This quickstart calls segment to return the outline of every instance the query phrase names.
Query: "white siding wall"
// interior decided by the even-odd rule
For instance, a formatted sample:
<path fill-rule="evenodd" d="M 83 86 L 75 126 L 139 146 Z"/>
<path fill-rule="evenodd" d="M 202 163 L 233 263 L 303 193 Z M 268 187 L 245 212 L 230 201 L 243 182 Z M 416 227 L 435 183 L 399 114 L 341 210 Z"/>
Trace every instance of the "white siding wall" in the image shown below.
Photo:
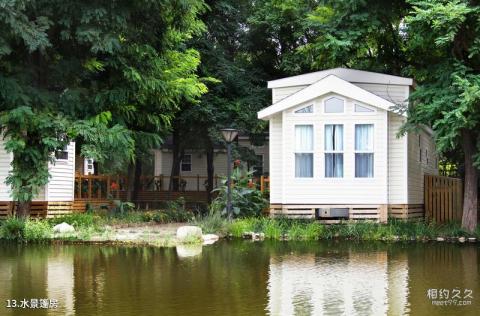
<path fill-rule="evenodd" d="M 373 114 L 358 114 L 353 112 L 354 106 L 354 101 L 346 98 L 346 112 L 342 114 L 323 114 L 323 100 L 332 96 L 328 95 L 314 100 L 314 115 L 300 115 L 292 113 L 298 108 L 289 109 L 283 112 L 282 146 L 283 168 L 280 172 L 274 170 L 272 162 L 279 154 L 272 151 L 275 146 L 271 129 L 270 140 L 272 149 L 271 153 L 272 183 L 276 182 L 272 175 L 281 174 L 283 187 L 282 204 L 383 204 L 387 202 L 387 112 L 379 109 Z M 344 124 L 344 178 L 324 178 L 324 124 Z M 354 178 L 354 124 L 374 124 L 374 178 Z M 314 178 L 295 178 L 294 139 L 295 124 L 314 124 Z M 274 195 L 271 202 L 277 201 L 278 197 Z M 311 101 L 303 105 L 311 104 Z"/>
<path fill-rule="evenodd" d="M 283 173 L 282 148 L 283 144 L 282 139 L 282 114 L 278 114 L 270 118 L 269 125 L 269 156 L 270 178 L 270 203 L 283 203 Z"/>
<path fill-rule="evenodd" d="M 276 88 L 272 89 L 272 104 L 273 104 L 297 92 L 301 90 L 306 87 L 308 87 L 305 85 L 303 86 L 296 86 L 290 87 Z"/>
<path fill-rule="evenodd" d="M 68 154 L 68 160 L 64 161 L 60 160 L 55 162 L 55 164 L 49 164 L 49 170 L 51 177 L 47 186 L 46 192 L 46 200 L 51 201 L 74 201 L 74 190 L 75 162 L 75 143 L 73 142 L 67 146 Z"/>
<path fill-rule="evenodd" d="M 425 131 L 422 130 L 418 133 L 408 133 L 408 203 L 413 204 L 424 204 L 424 174 L 431 174 L 438 175 L 438 158 L 434 141 L 432 137 Z M 422 152 L 422 159 L 420 162 L 420 149 Z M 427 164 L 426 149 L 428 153 L 428 162 Z M 419 136 L 420 134 L 420 142 L 419 140 Z"/>
<path fill-rule="evenodd" d="M 240 139 L 238 143 L 238 145 L 242 147 L 246 147 L 254 151 L 256 155 L 262 155 L 263 157 L 263 169 L 264 173 L 268 173 L 270 169 L 269 168 L 269 144 L 268 140 L 261 146 L 253 146 L 248 139 Z"/>
<path fill-rule="evenodd" d="M 354 83 L 355 85 L 360 87 L 389 101 L 396 104 L 404 103 L 408 96 L 409 86 L 393 85 L 372 84 L 360 83 Z"/>
<path fill-rule="evenodd" d="M 201 178 L 199 184 L 200 190 L 205 190 L 204 183 L 207 176 L 207 167 L 206 154 L 198 151 L 186 151 L 186 154 L 192 154 L 192 167 L 190 172 L 184 171 L 180 171 L 180 176 L 191 176 L 196 177 L 198 174 Z M 168 177 L 171 173 L 171 169 L 173 161 L 173 153 L 169 150 L 158 150 L 154 150 L 155 163 L 154 172 L 155 176 L 163 175 Z M 227 168 L 227 156 L 225 150 L 216 150 L 214 154 L 214 174 L 218 176 L 226 176 Z M 269 150 L 268 142 L 263 146 L 258 147 L 250 145 L 249 140 L 240 140 L 239 143 L 240 146 L 248 147 L 254 150 L 256 154 L 262 154 L 264 157 L 264 171 L 268 173 L 269 167 Z M 186 178 L 187 183 L 186 190 L 197 190 L 197 178 L 192 179 Z M 168 185 L 168 180 L 165 180 L 164 187 Z"/>
<path fill-rule="evenodd" d="M 10 194 L 11 192 L 10 187 L 5 184 L 6 178 L 8 174 L 11 169 L 10 163 L 12 162 L 13 158 L 13 153 L 7 153 L 4 147 L 4 140 L 0 138 L 0 201 L 11 201 L 13 200 Z M 45 191 L 43 187 L 39 193 L 33 199 L 34 201 L 41 200 L 45 200 Z"/>
<path fill-rule="evenodd" d="M 10 196 L 10 191 L 9 187 L 4 183 L 11 167 L 10 166 L 13 156 L 11 153 L 7 153 L 4 147 L 4 141 L 0 134 L 0 201 L 11 201 L 12 199 Z"/>
<path fill-rule="evenodd" d="M 205 182 L 207 175 L 207 170 L 206 153 L 192 152 L 187 151 L 186 154 L 192 154 L 192 166 L 190 172 L 184 171 L 180 171 L 180 176 L 195 177 L 198 175 L 204 178 L 200 178 L 199 185 L 199 190 L 205 190 L 204 182 Z M 155 150 L 155 176 L 163 175 L 166 176 L 170 176 L 173 160 L 173 155 L 171 151 Z M 215 152 L 214 157 L 214 174 L 222 176 L 226 174 L 226 152 Z M 187 184 L 185 190 L 197 190 L 197 178 L 186 178 Z M 163 184 L 166 189 L 169 185 L 168 180 L 165 180 Z"/>
<path fill-rule="evenodd" d="M 397 139 L 397 134 L 404 121 L 404 117 L 395 113 L 389 112 L 388 115 L 389 120 L 388 133 L 389 142 L 388 153 L 388 163 L 389 171 L 388 175 L 389 179 L 389 204 L 402 204 L 407 203 L 407 188 L 406 171 L 407 167 L 406 162 L 406 136 Z"/>

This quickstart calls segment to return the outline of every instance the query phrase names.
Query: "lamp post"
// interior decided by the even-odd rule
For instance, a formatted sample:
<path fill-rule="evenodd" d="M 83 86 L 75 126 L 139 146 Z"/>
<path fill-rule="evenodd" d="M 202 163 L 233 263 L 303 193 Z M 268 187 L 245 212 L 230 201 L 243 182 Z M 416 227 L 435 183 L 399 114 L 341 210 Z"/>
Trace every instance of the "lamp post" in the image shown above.
<path fill-rule="evenodd" d="M 230 128 L 224 128 L 226 129 L 221 129 L 221 130 L 223 137 L 227 144 L 227 207 L 226 205 L 227 211 L 228 219 L 232 219 L 232 212 L 231 189 L 231 144 L 238 134 L 238 131 L 234 129 Z"/>

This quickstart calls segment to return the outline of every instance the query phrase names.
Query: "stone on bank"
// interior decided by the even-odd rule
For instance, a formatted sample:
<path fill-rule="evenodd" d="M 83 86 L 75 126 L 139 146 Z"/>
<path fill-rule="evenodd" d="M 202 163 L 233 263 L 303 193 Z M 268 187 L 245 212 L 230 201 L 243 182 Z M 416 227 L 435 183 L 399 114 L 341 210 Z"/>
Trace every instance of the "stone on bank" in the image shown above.
<path fill-rule="evenodd" d="M 62 222 L 62 223 L 57 225 L 53 227 L 53 232 L 56 233 L 70 233 L 75 232 L 75 228 L 73 226 L 68 224 L 69 223 Z"/>
<path fill-rule="evenodd" d="M 191 242 L 196 240 L 200 241 L 204 240 L 202 238 L 202 230 L 200 227 L 196 226 L 182 226 L 178 228 L 176 233 L 176 237 L 179 242 Z"/>

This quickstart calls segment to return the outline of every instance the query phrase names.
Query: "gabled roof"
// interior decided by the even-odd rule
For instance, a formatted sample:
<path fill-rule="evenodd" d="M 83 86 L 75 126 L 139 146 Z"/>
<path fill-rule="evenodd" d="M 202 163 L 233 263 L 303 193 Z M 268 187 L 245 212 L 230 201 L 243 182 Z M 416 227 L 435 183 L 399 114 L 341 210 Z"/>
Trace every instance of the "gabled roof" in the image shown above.
<path fill-rule="evenodd" d="M 355 85 L 334 75 L 328 75 L 328 76 L 291 95 L 268 107 L 258 112 L 258 119 L 266 119 L 272 115 L 292 107 L 329 93 L 333 93 L 353 99 L 363 103 L 377 107 L 381 109 L 388 110 L 395 105 L 395 104 Z"/>
<path fill-rule="evenodd" d="M 334 75 L 349 82 L 356 83 L 388 84 L 391 85 L 404 85 L 409 86 L 413 85 L 413 79 L 409 78 L 384 74 L 353 69 L 341 68 L 334 68 L 331 69 L 315 72 L 274 80 L 268 82 L 268 88 L 277 88 L 294 86 L 309 85 L 314 83 L 330 75 Z"/>

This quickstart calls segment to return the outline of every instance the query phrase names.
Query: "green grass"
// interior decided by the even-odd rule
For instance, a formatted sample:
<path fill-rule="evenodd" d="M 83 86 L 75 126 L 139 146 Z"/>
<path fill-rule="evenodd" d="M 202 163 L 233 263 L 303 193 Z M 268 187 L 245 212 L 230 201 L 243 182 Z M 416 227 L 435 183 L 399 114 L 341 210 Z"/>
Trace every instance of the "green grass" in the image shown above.
<path fill-rule="evenodd" d="M 211 212 L 204 216 L 200 215 L 193 217 L 190 221 L 191 224 L 201 227 L 203 233 L 212 233 L 224 235 L 227 231 L 228 221 L 224 218 L 223 218 L 219 212 Z"/>
<path fill-rule="evenodd" d="M 51 238 L 52 232 L 51 228 L 48 222 L 40 220 L 28 219 L 27 220 L 14 217 L 10 217 L 1 223 L 0 230 L 0 239 L 10 240 L 14 241 L 25 242 L 38 242 L 47 240 Z"/>
<path fill-rule="evenodd" d="M 185 222 L 192 217 L 192 213 L 179 207 L 167 210 L 137 211 L 113 212 L 109 212 L 101 210 L 97 212 L 75 213 L 47 219 L 40 220 L 34 219 L 23 219 L 15 217 L 10 217 L 0 222 L 0 239 L 22 242 L 42 242 L 54 238 L 59 238 L 65 240 L 88 240 L 94 235 L 101 235 L 107 233 L 109 226 L 132 224 L 143 224 L 151 222 L 158 223 Z M 71 225 L 75 228 L 75 233 L 63 234 L 53 234 L 53 226 L 64 222 Z"/>
<path fill-rule="evenodd" d="M 416 222 L 407 222 L 393 219 L 389 220 L 388 224 L 380 224 L 372 222 L 346 222 L 341 224 L 331 225 L 325 225 L 314 221 L 306 220 L 298 220 L 281 218 L 277 219 L 265 218 L 247 218 L 243 219 L 236 219 L 228 225 L 228 233 L 234 237 L 242 237 L 243 233 L 248 232 L 264 233 L 266 238 L 280 240 L 284 239 L 289 240 L 314 240 L 338 238 L 352 240 L 423 240 L 432 239 L 438 237 L 480 237 L 480 226 L 474 234 L 470 234 L 461 228 L 459 223 L 451 223 L 442 225 L 438 225 L 434 223 Z"/>
<path fill-rule="evenodd" d="M 392 219 L 386 224 L 379 224 L 371 222 L 347 222 L 335 225 L 326 225 L 310 220 L 297 220 L 282 218 L 253 217 L 237 219 L 230 222 L 216 213 L 211 213 L 205 216 L 193 217 L 191 213 L 180 209 L 175 209 L 168 211 L 161 210 L 145 211 L 131 211 L 120 213 L 109 213 L 105 212 L 72 214 L 45 220 L 30 219 L 26 220 L 10 217 L 0 223 L 0 239 L 24 242 L 40 242 L 54 238 L 52 237 L 73 240 L 88 240 L 94 235 L 106 235 L 111 234 L 112 226 L 125 224 L 162 223 L 185 221 L 201 227 L 204 233 L 215 233 L 221 235 L 230 235 L 234 237 L 241 237 L 246 232 L 264 233 L 266 238 L 277 240 L 303 240 L 307 241 L 340 238 L 351 240 L 426 240 L 438 237 L 476 237 L 480 239 L 480 225 L 474 234 L 470 234 L 462 229 L 460 223 L 456 222 L 440 225 L 434 223 L 416 222 L 408 222 Z M 65 222 L 75 227 L 76 232 L 67 236 L 54 236 L 52 230 L 54 225 Z"/>

